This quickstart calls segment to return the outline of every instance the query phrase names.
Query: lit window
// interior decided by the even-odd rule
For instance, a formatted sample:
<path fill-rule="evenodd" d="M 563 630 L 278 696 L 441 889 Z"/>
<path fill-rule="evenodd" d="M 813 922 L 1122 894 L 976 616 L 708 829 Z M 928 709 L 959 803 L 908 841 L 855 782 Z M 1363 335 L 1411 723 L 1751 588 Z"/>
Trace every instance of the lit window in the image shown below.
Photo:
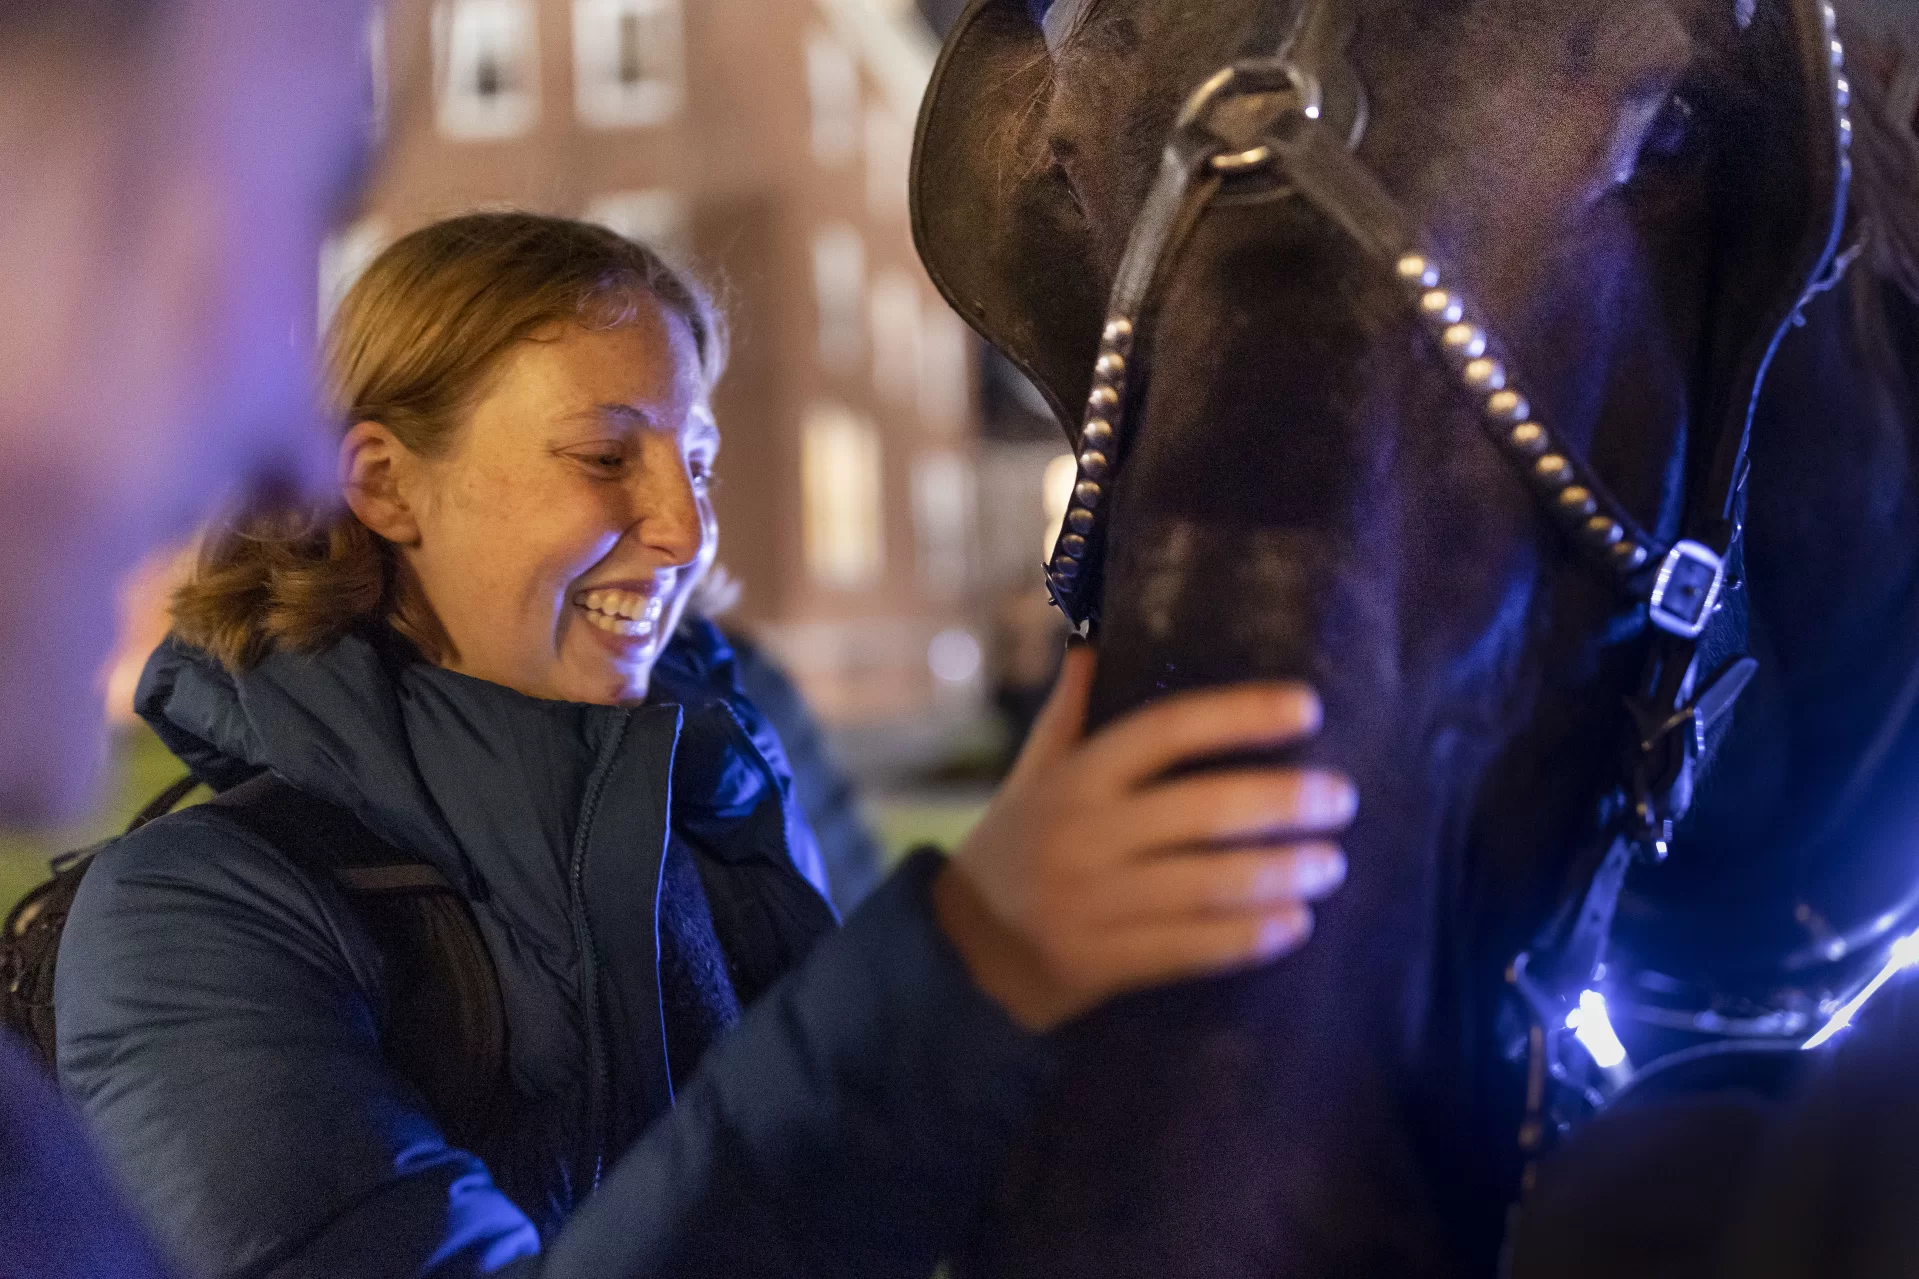
<path fill-rule="evenodd" d="M 933 303 L 925 309 L 922 323 L 919 410 L 922 420 L 930 427 L 943 432 L 954 430 L 965 423 L 971 403 L 971 371 L 972 345 L 964 322 L 943 303 Z"/>
<path fill-rule="evenodd" d="M 440 0 L 433 13 L 433 39 L 438 103 L 437 120 L 442 133 L 458 139 L 479 140 L 512 137 L 528 131 L 537 120 L 539 104 L 538 64 L 534 9 L 528 0 Z"/>
<path fill-rule="evenodd" d="M 594 127 L 611 128 L 654 125 L 675 116 L 682 104 L 684 74 L 683 31 L 679 0 L 574 0 L 574 43 L 576 107 L 580 120 Z"/>
<path fill-rule="evenodd" d="M 366 35 L 366 46 L 370 68 L 369 132 L 376 142 L 383 138 L 386 132 L 390 87 L 387 53 L 385 15 L 384 10 L 377 10 L 369 16 Z"/>
<path fill-rule="evenodd" d="M 848 375 L 857 371 L 864 352 L 864 315 L 867 305 L 865 281 L 866 268 L 864 243 L 858 231 L 847 224 L 833 224 L 817 232 L 813 245 L 813 269 L 819 324 L 819 357 L 823 368 Z"/>
<path fill-rule="evenodd" d="M 840 406 L 822 405 L 810 410 L 803 430 L 802 469 L 804 548 L 810 573 L 820 583 L 845 590 L 873 584 L 883 569 L 883 501 L 881 447 L 877 428 Z"/>
<path fill-rule="evenodd" d="M 912 490 L 920 579 L 930 594 L 948 599 L 963 594 L 971 583 L 974 552 L 975 513 L 977 500 L 974 470 L 968 458 L 954 453 L 934 453 L 919 458 L 913 467 Z"/>
<path fill-rule="evenodd" d="M 685 264 L 691 257 L 691 219 L 686 199 L 680 193 L 666 190 L 643 190 L 607 194 L 593 199 L 584 212 L 584 220 L 604 226 L 618 234 L 653 249 L 670 262 Z"/>
<path fill-rule="evenodd" d="M 884 400 L 911 408 L 918 394 L 921 358 L 921 295 L 915 276 L 905 271 L 892 269 L 881 272 L 873 283 L 869 304 L 873 354 L 873 379 L 876 393 Z"/>
<path fill-rule="evenodd" d="M 836 39 L 820 31 L 808 36 L 805 53 L 811 114 L 811 146 L 814 159 L 822 164 L 838 164 L 851 160 L 857 152 L 861 125 L 859 70 L 851 54 Z"/>
<path fill-rule="evenodd" d="M 868 212 L 874 219 L 903 219 L 909 214 L 908 196 L 912 143 L 912 124 L 888 107 L 874 106 L 867 111 L 865 119 L 865 144 Z"/>
<path fill-rule="evenodd" d="M 340 302 L 366 268 L 386 245 L 384 227 L 370 219 L 358 222 L 327 238 L 321 248 L 319 266 L 319 333 L 324 334 Z"/>

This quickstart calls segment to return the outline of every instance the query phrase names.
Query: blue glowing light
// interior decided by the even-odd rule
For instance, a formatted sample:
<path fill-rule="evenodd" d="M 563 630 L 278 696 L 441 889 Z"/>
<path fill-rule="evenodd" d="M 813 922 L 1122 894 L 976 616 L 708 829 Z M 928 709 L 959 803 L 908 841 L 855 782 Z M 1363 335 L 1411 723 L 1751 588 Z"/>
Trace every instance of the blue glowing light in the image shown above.
<path fill-rule="evenodd" d="M 1899 973 L 1919 962 L 1919 932 L 1894 942 L 1887 963 L 1880 971 L 1861 991 L 1834 1013 L 1825 1025 L 1801 1046 L 1804 1051 L 1819 1047 L 1850 1026 L 1855 1016 L 1863 1006 Z"/>
<path fill-rule="evenodd" d="M 1568 1013 L 1565 1023 L 1601 1070 L 1612 1071 L 1624 1065 L 1628 1053 L 1611 1024 L 1604 997 L 1597 991 L 1587 990 L 1581 993 L 1578 1007 Z"/>

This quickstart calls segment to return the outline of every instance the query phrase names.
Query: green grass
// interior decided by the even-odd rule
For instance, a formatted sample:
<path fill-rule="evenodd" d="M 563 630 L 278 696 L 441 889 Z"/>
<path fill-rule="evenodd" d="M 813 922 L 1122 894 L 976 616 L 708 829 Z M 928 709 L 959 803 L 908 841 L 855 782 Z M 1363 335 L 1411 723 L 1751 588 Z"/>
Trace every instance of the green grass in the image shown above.
<path fill-rule="evenodd" d="M 38 831 L 0 830 L 0 916 L 26 893 L 48 877 L 47 860 L 65 851 L 84 847 L 123 830 L 130 819 L 156 794 L 186 771 L 150 731 L 142 727 L 125 731 L 114 742 L 98 806 L 88 817 L 70 826 Z"/>
<path fill-rule="evenodd" d="M 985 810 L 986 792 L 938 790 L 868 797 L 865 806 L 867 816 L 889 859 L 895 863 L 915 848 L 930 843 L 951 851 L 968 835 Z"/>

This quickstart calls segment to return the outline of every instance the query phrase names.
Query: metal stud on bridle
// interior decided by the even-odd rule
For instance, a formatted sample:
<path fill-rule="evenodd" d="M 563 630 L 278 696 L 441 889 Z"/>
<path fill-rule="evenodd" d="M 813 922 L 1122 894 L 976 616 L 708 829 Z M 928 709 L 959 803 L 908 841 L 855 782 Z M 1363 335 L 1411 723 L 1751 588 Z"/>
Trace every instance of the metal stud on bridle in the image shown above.
<path fill-rule="evenodd" d="M 1095 531 L 1106 485 L 1112 474 L 1117 435 L 1114 427 L 1126 395 L 1127 361 L 1132 349 L 1133 325 L 1129 319 L 1117 316 L 1106 324 L 1078 447 L 1078 477 L 1049 569 L 1049 578 L 1057 587 L 1071 584 L 1079 577 L 1090 546 L 1087 537 Z"/>
<path fill-rule="evenodd" d="M 1555 440 L 1547 427 L 1535 417 L 1530 400 L 1513 384 L 1505 364 L 1493 356 L 1494 344 L 1462 295 L 1445 288 L 1441 270 L 1424 254 L 1408 253 L 1394 265 L 1397 278 L 1432 333 L 1464 393 L 1480 406 L 1482 422 L 1490 437 L 1527 477 L 1547 509 L 1576 544 L 1600 560 L 1608 571 L 1629 576 L 1641 570 L 1653 556 L 1656 543 L 1640 532 L 1586 471 L 1575 450 Z"/>

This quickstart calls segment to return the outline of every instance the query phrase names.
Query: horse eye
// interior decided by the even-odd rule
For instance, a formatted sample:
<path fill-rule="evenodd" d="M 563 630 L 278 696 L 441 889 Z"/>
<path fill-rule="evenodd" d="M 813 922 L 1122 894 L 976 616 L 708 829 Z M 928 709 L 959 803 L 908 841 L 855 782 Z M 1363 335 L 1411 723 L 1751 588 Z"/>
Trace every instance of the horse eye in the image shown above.
<path fill-rule="evenodd" d="M 1695 111 L 1689 100 L 1682 95 L 1675 94 L 1666 101 L 1647 132 L 1643 155 L 1669 159 L 1681 154 L 1693 135 Z"/>
<path fill-rule="evenodd" d="M 1026 7 L 1030 17 L 1035 25 L 1042 24 L 1047 13 L 1053 5 L 1054 0 L 1026 0 Z"/>

